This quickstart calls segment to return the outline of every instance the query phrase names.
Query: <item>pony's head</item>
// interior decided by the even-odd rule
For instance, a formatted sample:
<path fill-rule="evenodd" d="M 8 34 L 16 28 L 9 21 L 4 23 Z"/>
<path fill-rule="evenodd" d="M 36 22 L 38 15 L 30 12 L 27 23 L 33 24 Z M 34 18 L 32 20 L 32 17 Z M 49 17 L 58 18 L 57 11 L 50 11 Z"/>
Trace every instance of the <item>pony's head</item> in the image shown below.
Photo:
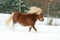
<path fill-rule="evenodd" d="M 36 13 L 37 17 L 40 21 L 44 21 L 43 14 L 42 13 L 42 9 L 35 6 L 33 6 L 29 8 L 30 10 L 26 13 L 31 14 L 32 14 Z"/>
<path fill-rule="evenodd" d="M 37 19 L 41 20 L 39 21 L 44 21 L 44 17 L 42 13 L 41 13 L 37 15 Z"/>

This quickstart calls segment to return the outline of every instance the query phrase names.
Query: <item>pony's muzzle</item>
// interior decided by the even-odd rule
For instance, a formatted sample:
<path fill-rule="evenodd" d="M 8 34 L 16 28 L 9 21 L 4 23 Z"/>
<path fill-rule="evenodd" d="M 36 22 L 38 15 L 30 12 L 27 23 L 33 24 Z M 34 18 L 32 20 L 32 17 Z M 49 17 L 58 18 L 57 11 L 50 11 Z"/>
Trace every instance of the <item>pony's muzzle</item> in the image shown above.
<path fill-rule="evenodd" d="M 44 21 L 44 19 L 42 18 L 40 18 L 40 21 Z"/>

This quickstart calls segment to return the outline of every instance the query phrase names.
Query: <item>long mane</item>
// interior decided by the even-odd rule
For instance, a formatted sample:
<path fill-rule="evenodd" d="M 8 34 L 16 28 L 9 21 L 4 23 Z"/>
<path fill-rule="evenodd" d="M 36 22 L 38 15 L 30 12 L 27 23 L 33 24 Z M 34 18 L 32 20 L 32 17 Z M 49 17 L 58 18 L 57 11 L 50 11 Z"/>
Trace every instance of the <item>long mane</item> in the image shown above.
<path fill-rule="evenodd" d="M 33 6 L 29 8 L 30 10 L 26 13 L 32 14 L 34 13 L 38 14 L 42 13 L 42 9 L 35 6 Z"/>

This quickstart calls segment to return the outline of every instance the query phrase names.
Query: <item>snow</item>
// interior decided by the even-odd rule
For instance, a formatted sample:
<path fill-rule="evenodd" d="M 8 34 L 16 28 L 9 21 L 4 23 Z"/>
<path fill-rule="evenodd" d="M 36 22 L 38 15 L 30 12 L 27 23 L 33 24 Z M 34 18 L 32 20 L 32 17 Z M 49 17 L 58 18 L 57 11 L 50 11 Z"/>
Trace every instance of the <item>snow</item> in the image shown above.
<path fill-rule="evenodd" d="M 12 25 L 12 21 L 9 26 L 6 26 L 5 21 L 6 23 L 7 18 L 11 15 L 9 14 L 4 14 L 0 13 L 0 40 L 60 40 L 60 29 L 60 25 L 59 25 L 60 21 L 59 22 L 60 19 L 56 18 L 58 19 L 54 18 L 53 19 L 52 25 L 53 24 L 54 25 L 54 23 L 58 24 L 59 26 L 53 26 L 47 25 L 46 26 L 47 22 L 47 18 L 45 16 L 44 21 L 45 22 L 40 22 L 38 19 L 35 26 L 37 28 L 38 32 L 35 32 L 32 28 L 31 32 L 28 32 L 29 28 L 27 27 L 25 27 L 17 23 L 14 28 L 14 30 L 13 32 Z"/>

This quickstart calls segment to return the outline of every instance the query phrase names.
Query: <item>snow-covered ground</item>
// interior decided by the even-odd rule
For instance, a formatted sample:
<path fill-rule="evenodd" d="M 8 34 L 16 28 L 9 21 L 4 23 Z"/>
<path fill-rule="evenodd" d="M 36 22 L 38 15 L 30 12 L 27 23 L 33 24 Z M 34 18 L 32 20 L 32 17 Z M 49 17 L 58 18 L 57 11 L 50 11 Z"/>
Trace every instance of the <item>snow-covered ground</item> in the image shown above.
<path fill-rule="evenodd" d="M 13 33 L 12 26 L 12 21 L 9 26 L 6 26 L 5 21 L 6 23 L 7 18 L 11 15 L 9 14 L 1 14 L 0 12 L 0 40 L 60 40 L 60 26 L 53 26 L 47 25 L 46 26 L 47 22 L 47 18 L 44 18 L 44 22 L 40 22 L 38 19 L 35 26 L 37 28 L 38 32 L 37 34 L 32 28 L 32 31 L 30 32 L 28 32 L 28 29 L 30 28 L 26 27 L 25 27 L 17 23 L 14 28 L 14 32 Z M 59 24 L 60 20 L 59 22 L 60 19 L 55 19 L 54 17 L 52 24 L 54 25 L 54 23 L 58 24 L 59 25 L 60 23 Z"/>

